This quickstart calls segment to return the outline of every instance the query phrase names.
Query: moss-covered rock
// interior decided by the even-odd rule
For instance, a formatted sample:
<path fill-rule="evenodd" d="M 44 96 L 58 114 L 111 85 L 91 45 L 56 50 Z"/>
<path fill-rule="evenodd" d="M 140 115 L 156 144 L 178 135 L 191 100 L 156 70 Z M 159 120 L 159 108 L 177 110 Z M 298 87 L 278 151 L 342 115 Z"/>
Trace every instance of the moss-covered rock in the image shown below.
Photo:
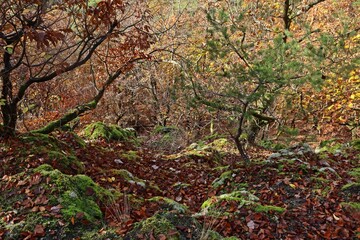
<path fill-rule="evenodd" d="M 50 164 L 57 169 L 63 172 L 72 173 L 80 173 L 84 172 L 84 166 L 82 162 L 76 157 L 75 152 L 73 148 L 74 147 L 63 141 L 58 139 L 52 135 L 36 133 L 29 133 L 20 136 L 21 141 L 29 146 L 29 148 L 21 150 L 23 152 L 19 153 L 25 158 L 28 158 L 32 156 L 42 157 Z M 73 135 L 68 139 L 74 140 L 74 144 L 80 148 L 85 146 L 85 143 L 77 137 L 74 137 L 77 135 Z"/>
<path fill-rule="evenodd" d="M 135 225 L 134 229 L 125 236 L 124 239 L 132 240 L 143 239 L 157 239 L 180 240 L 196 239 L 219 240 L 238 240 L 235 237 L 225 238 L 211 228 L 199 223 L 196 219 L 190 216 L 182 214 L 171 212 L 161 212 Z"/>
<path fill-rule="evenodd" d="M 215 188 L 217 188 L 225 184 L 226 181 L 229 180 L 233 178 L 233 171 L 231 170 L 229 171 L 223 172 L 221 175 L 212 182 L 212 186 Z"/>
<path fill-rule="evenodd" d="M 156 196 L 158 197 L 154 197 L 147 200 L 151 202 L 156 202 L 160 203 L 163 207 L 164 209 L 169 210 L 174 210 L 178 212 L 179 213 L 184 213 L 188 211 L 188 207 L 173 200 L 165 197 Z"/>
<path fill-rule="evenodd" d="M 99 205 L 107 203 L 107 199 L 114 199 L 119 195 L 102 188 L 95 183 L 88 177 L 84 175 L 67 175 L 53 168 L 49 165 L 41 165 L 39 168 L 33 169 L 11 176 L 3 177 L 0 183 L 0 189 L 2 193 L 0 199 L 0 207 L 4 215 L 11 216 L 0 223 L 0 229 L 5 229 L 4 239 L 22 239 L 24 234 L 41 237 L 45 239 L 69 239 L 80 237 L 86 232 L 100 229 L 103 222 L 103 215 Z M 36 228 L 43 229 L 36 235 Z"/>
<path fill-rule="evenodd" d="M 174 240 L 179 240 L 180 238 L 180 233 L 178 232 L 176 228 L 167 218 L 162 215 L 158 214 L 155 215 L 135 225 L 134 229 L 125 236 L 125 239 L 133 240 L 138 239 L 149 239 L 153 238 L 158 239 L 163 235 L 167 238 L 165 239 Z"/>
<path fill-rule="evenodd" d="M 181 214 L 170 212 L 166 212 L 164 213 L 158 213 L 151 217 L 135 225 L 134 229 L 125 236 L 125 239 L 133 240 L 138 239 L 151 239 L 151 235 L 156 239 L 160 239 L 161 235 L 164 239 L 175 240 L 200 239 L 202 227 L 195 219 L 189 216 Z"/>
<path fill-rule="evenodd" d="M 132 129 L 124 129 L 117 125 L 112 125 L 114 124 L 107 125 L 101 122 L 97 122 L 87 125 L 82 132 L 83 136 L 91 140 L 104 139 L 108 141 L 112 140 L 119 141 L 133 141 L 136 137 L 136 132 Z"/>
<path fill-rule="evenodd" d="M 235 191 L 230 193 L 224 194 L 218 196 L 214 196 L 210 198 L 203 203 L 201 207 L 203 209 L 214 209 L 221 205 L 221 202 L 226 201 L 235 201 L 239 203 L 239 206 L 248 205 L 252 205 L 255 201 L 259 201 L 259 198 L 247 191 L 245 190 L 241 190 L 243 191 Z"/>
<path fill-rule="evenodd" d="M 259 198 L 249 192 L 245 190 L 238 191 L 234 191 L 230 193 L 224 194 L 218 196 L 214 196 L 206 200 L 201 206 L 202 210 L 199 214 L 195 214 L 195 216 L 199 216 L 206 215 L 216 217 L 218 217 L 229 214 L 226 203 L 236 202 L 238 209 L 245 207 L 245 208 L 250 209 L 256 212 L 275 213 L 282 213 L 287 210 L 281 207 L 269 205 L 263 205 L 258 202 Z M 233 210 L 231 214 L 234 214 Z"/>
<path fill-rule="evenodd" d="M 145 188 L 146 186 L 146 182 L 143 180 L 136 177 L 131 173 L 128 171 L 124 169 L 113 169 L 112 172 L 115 175 L 120 177 L 126 181 L 132 184 L 136 184 L 140 186 Z"/>
<path fill-rule="evenodd" d="M 227 139 L 223 138 L 221 138 L 213 141 L 209 143 L 206 143 L 202 141 L 195 143 L 193 143 L 187 147 L 182 151 L 179 153 L 166 156 L 165 155 L 165 159 L 177 159 L 184 156 L 191 157 L 207 158 L 213 160 L 211 161 L 219 162 L 225 154 L 235 152 L 233 146 L 233 144 L 229 143 Z"/>
<path fill-rule="evenodd" d="M 127 151 L 121 154 L 121 157 L 128 160 L 132 161 L 139 160 L 141 158 L 138 154 L 137 151 L 136 151 L 131 150 Z"/>

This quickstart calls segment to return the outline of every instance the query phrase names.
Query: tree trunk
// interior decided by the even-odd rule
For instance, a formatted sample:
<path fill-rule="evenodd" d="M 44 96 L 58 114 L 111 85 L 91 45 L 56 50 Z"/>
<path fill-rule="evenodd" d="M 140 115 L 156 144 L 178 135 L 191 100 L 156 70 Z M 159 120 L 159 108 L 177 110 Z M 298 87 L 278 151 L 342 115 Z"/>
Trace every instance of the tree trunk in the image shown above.
<path fill-rule="evenodd" d="M 1 110 L 3 119 L 3 123 L 4 127 L 2 132 L 0 132 L 0 135 L 7 136 L 14 135 L 17 121 L 17 102 L 14 102 L 12 93 L 13 87 L 10 78 L 10 74 L 12 66 L 11 63 L 11 55 L 5 51 L 3 55 L 4 67 L 0 72 L 2 83 L 2 87 L 0 99 Z"/>
<path fill-rule="evenodd" d="M 15 134 L 16 125 L 17 121 L 17 104 L 9 103 L 5 102 L 2 106 L 1 104 L 1 110 L 3 118 L 3 124 L 4 124 L 2 132 L 0 132 L 0 136 L 11 136 Z"/>
<path fill-rule="evenodd" d="M 245 150 L 244 145 L 239 138 L 234 138 L 235 143 L 238 150 L 242 159 L 244 160 L 246 166 L 247 165 L 250 163 L 250 159 L 248 155 L 247 155 Z"/>

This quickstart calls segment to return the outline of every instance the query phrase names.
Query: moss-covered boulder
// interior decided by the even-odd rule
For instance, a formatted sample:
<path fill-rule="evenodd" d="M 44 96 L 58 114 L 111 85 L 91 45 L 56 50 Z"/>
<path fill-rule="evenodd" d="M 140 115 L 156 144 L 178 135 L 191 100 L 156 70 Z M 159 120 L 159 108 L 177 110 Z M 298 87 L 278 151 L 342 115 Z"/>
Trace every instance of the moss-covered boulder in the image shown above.
<path fill-rule="evenodd" d="M 189 157 L 196 158 L 196 157 L 212 159 L 214 161 L 220 161 L 225 154 L 235 152 L 233 146 L 233 144 L 229 143 L 227 139 L 223 138 L 219 138 L 221 139 L 216 139 L 210 143 L 206 143 L 202 141 L 195 143 L 193 143 L 187 147 L 182 151 L 179 153 L 166 156 L 164 157 L 167 159 L 175 159 L 186 156 Z"/>
<path fill-rule="evenodd" d="M 115 169 L 111 170 L 112 174 L 117 176 L 118 177 L 122 178 L 123 180 L 129 182 L 127 183 L 135 184 L 144 188 L 146 188 L 146 182 L 144 180 L 140 179 L 135 176 L 130 172 L 124 169 Z"/>
<path fill-rule="evenodd" d="M 101 139 L 105 139 L 107 141 L 113 140 L 118 141 L 133 141 L 136 137 L 136 133 L 134 129 L 124 129 L 117 125 L 112 125 L 114 124 L 107 125 L 101 122 L 95 122 L 85 127 L 81 134 L 88 139 L 93 140 Z"/>
<path fill-rule="evenodd" d="M 146 219 L 143 221 L 136 224 L 133 230 L 128 233 L 123 239 L 129 240 L 146 239 L 156 239 L 179 240 L 197 239 L 216 240 L 238 240 L 234 237 L 225 238 L 215 231 L 209 227 L 199 223 L 195 218 L 188 215 L 169 211 L 171 212 L 164 212 L 158 213 L 151 217 Z"/>
<path fill-rule="evenodd" d="M 84 166 L 82 162 L 77 158 L 75 151 L 76 148 L 83 148 L 86 144 L 75 134 L 69 133 L 65 141 L 61 140 L 56 137 L 52 135 L 36 133 L 28 133 L 20 136 L 21 141 L 28 147 L 20 150 L 21 159 L 17 159 L 22 162 L 27 161 L 31 161 L 32 158 L 40 158 L 44 159 L 45 163 L 49 163 L 51 165 L 55 168 L 63 172 L 70 173 L 80 173 L 84 172 Z"/>
<path fill-rule="evenodd" d="M 53 168 L 49 165 L 41 165 L 39 168 L 33 169 L 11 176 L 4 176 L 0 183 L 0 189 L 2 193 L 0 197 L 0 207 L 1 211 L 0 216 L 0 228 L 5 232 L 3 239 L 21 239 L 28 236 L 31 238 L 42 237 L 45 239 L 71 239 L 80 237 L 89 231 L 99 230 L 103 223 L 103 214 L 100 207 L 102 205 L 107 204 L 107 199 L 114 199 L 118 195 L 102 188 L 95 183 L 88 177 L 84 175 L 67 175 Z"/>
<path fill-rule="evenodd" d="M 159 203 L 163 208 L 164 210 L 175 211 L 181 214 L 185 213 L 188 211 L 188 207 L 173 200 L 165 197 L 158 196 L 147 199 L 149 200 L 147 201 Z"/>
<path fill-rule="evenodd" d="M 163 213 L 159 213 L 143 221 L 136 224 L 133 230 L 126 235 L 124 239 L 134 240 L 139 239 L 162 239 L 175 240 L 196 239 L 200 239 L 202 226 L 193 218 L 189 216 L 176 213 L 168 212 Z"/>
<path fill-rule="evenodd" d="M 217 217 L 228 214 L 230 213 L 228 207 L 232 208 L 233 204 L 231 203 L 236 203 L 238 210 L 243 207 L 250 209 L 256 212 L 273 213 L 283 213 L 286 209 L 281 207 L 269 205 L 263 205 L 259 203 L 259 198 L 253 194 L 248 191 L 244 190 L 240 190 L 238 191 L 234 191 L 230 193 L 223 194 L 216 196 L 214 196 L 206 200 L 201 207 L 202 211 L 194 216 L 202 216 L 204 215 Z M 236 212 L 231 211 L 231 214 L 236 214 Z"/>

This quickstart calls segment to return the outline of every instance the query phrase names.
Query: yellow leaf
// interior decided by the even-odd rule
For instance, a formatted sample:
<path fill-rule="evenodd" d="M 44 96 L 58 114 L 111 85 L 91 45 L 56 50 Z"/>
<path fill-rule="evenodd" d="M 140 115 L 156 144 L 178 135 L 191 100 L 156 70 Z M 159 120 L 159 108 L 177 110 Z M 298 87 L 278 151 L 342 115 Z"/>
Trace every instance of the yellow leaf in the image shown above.
<path fill-rule="evenodd" d="M 294 189 L 297 187 L 293 184 L 291 183 L 288 185 Z"/>
<path fill-rule="evenodd" d="M 115 181 L 115 177 L 111 177 L 110 179 L 110 177 L 106 180 L 111 183 Z"/>

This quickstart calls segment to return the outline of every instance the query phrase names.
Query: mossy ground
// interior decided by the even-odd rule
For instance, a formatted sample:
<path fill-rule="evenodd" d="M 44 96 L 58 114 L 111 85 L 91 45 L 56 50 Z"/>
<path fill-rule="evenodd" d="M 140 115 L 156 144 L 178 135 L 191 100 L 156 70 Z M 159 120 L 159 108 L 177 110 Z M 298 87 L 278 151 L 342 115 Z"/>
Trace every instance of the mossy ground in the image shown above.
<path fill-rule="evenodd" d="M 67 133 L 54 135 L 24 135 L 14 144 L 10 142 L 0 142 L 0 148 L 6 152 L 4 163 L 9 168 L 2 168 L 0 204 L 0 238 L 21 238 L 19 234 L 47 239 L 71 239 L 75 238 L 88 239 L 152 239 L 201 239 L 204 235 L 209 239 L 235 239 L 234 235 L 242 239 L 255 239 L 263 234 L 271 239 L 300 236 L 305 239 L 307 237 L 298 231 L 295 236 L 291 231 L 305 228 L 307 233 L 317 236 L 313 229 L 309 227 L 314 222 L 327 231 L 336 228 L 336 219 L 343 219 L 343 229 L 349 229 L 349 235 L 357 229 L 352 224 L 358 213 L 358 178 L 359 160 L 354 152 L 342 149 L 346 154 L 337 155 L 328 151 L 321 152 L 321 157 L 315 153 L 307 154 L 303 148 L 281 149 L 275 158 L 259 157 L 248 165 L 237 163 L 237 157 L 226 151 L 225 140 L 199 143 L 188 148 L 197 151 L 208 152 L 201 156 L 181 154 L 171 160 L 147 148 L 133 147 L 123 142 L 91 141 L 82 144 Z M 19 161 L 23 164 L 21 170 L 11 171 L 10 160 Z M 84 167 L 82 171 L 78 171 L 72 164 L 75 160 L 73 156 L 81 160 Z M 40 225 L 45 232 L 36 236 L 34 231 Z M 329 219 L 325 211 L 333 213 L 332 220 L 320 219 L 323 215 Z M 66 163 L 62 167 L 56 164 L 57 158 Z M 292 219 L 300 219 L 310 225 L 303 225 Z M 39 165 L 41 163 L 50 163 L 51 165 Z M 306 211 L 306 215 L 298 214 Z"/>
<path fill-rule="evenodd" d="M 94 122 L 96 123 L 89 124 L 82 132 L 82 134 L 85 138 L 94 140 L 99 139 L 104 139 L 108 141 L 112 140 L 119 141 L 130 141 L 135 139 L 135 131 L 130 129 L 123 129 L 119 126 L 111 124 L 107 125 L 101 122 Z"/>
<path fill-rule="evenodd" d="M 23 170 L 21 167 L 24 162 L 28 162 L 31 166 L 36 166 L 36 164 L 40 164 L 47 163 L 60 170 L 66 173 L 71 173 L 71 174 L 84 172 L 84 164 L 77 158 L 75 150 L 84 147 L 84 142 L 78 138 L 77 134 L 70 133 L 66 133 L 64 141 L 53 135 L 49 135 L 36 133 L 27 133 L 29 134 L 24 134 L 19 137 L 20 142 L 23 146 L 20 148 L 16 148 L 13 154 L 16 158 L 16 162 L 13 163 L 18 163 L 20 168 L 19 171 Z"/>
<path fill-rule="evenodd" d="M 38 235 L 47 239 L 70 236 L 82 236 L 82 234 L 90 229 L 99 229 L 104 222 L 103 214 L 100 208 L 100 204 L 105 203 L 108 198 L 115 195 L 97 185 L 88 176 L 82 175 L 66 175 L 48 165 L 42 165 L 37 168 L 11 176 L 5 176 L 0 184 L 0 188 L 2 192 L 0 207 L 6 220 L 0 223 L 0 227 L 5 231 L 4 239 L 19 239 L 25 231 L 30 236 L 37 236 L 34 228 L 38 225 L 47 230 Z"/>

